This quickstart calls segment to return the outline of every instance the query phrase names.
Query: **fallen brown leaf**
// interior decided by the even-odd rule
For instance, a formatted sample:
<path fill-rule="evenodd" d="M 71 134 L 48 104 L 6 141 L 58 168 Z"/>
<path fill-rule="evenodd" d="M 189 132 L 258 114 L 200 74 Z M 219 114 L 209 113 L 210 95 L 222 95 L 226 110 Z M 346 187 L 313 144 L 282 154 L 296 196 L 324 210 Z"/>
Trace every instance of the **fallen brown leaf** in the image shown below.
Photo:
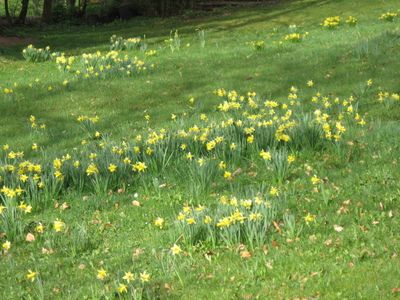
<path fill-rule="evenodd" d="M 278 223 L 274 221 L 273 220 L 273 224 L 277 231 L 280 232 L 282 231 Z"/>
<path fill-rule="evenodd" d="M 241 258 L 246 259 L 248 259 L 252 257 L 251 253 L 249 251 L 245 250 L 241 252 L 240 253 Z"/>
<path fill-rule="evenodd" d="M 344 228 L 342 226 L 334 224 L 336 225 L 333 226 L 335 231 L 338 232 L 342 232 Z"/>
<path fill-rule="evenodd" d="M 61 210 L 65 210 L 70 208 L 70 206 L 66 203 L 68 202 L 64 202 L 61 206 L 61 208 L 60 206 Z"/>
<path fill-rule="evenodd" d="M 26 236 L 26 240 L 27 242 L 31 242 L 35 241 L 35 237 L 32 233 L 28 233 Z"/>

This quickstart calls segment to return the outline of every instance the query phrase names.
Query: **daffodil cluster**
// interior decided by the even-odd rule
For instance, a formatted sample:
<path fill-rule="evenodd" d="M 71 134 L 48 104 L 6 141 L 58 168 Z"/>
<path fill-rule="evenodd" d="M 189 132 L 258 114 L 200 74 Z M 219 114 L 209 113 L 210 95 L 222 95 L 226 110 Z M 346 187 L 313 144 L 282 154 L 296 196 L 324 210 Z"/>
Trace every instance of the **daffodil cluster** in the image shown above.
<path fill-rule="evenodd" d="M 394 20 L 398 15 L 397 13 L 393 12 L 387 12 L 383 14 L 379 17 L 379 20 L 381 20 L 389 22 L 393 22 Z"/>
<path fill-rule="evenodd" d="M 326 27 L 324 28 L 332 29 L 336 28 L 340 25 L 341 19 L 339 16 L 334 16 L 332 17 L 328 17 L 322 22 L 321 26 Z"/>
<path fill-rule="evenodd" d="M 139 49 L 144 45 L 144 41 L 139 37 L 125 39 L 119 36 L 113 35 L 110 39 L 110 50 L 120 51 L 127 50 Z"/>
<path fill-rule="evenodd" d="M 24 50 L 23 48 L 22 54 L 26 61 L 33 62 L 42 62 L 50 60 L 58 56 L 59 54 L 54 52 L 53 54 L 50 50 L 50 47 L 48 46 L 44 48 L 36 48 L 31 44 L 32 45 L 28 45 Z"/>
<path fill-rule="evenodd" d="M 358 21 L 358 19 L 353 16 L 349 16 L 346 20 L 346 23 L 351 26 L 353 26 L 357 25 Z"/>
<path fill-rule="evenodd" d="M 201 242 L 208 242 L 214 245 L 232 245 L 241 243 L 245 243 L 251 245 L 262 245 L 268 237 L 268 231 L 272 223 L 277 216 L 279 208 L 283 201 L 283 197 L 276 187 L 271 187 L 269 192 L 264 196 L 259 195 L 251 198 L 239 199 L 235 197 L 221 196 L 218 202 L 212 208 L 200 205 L 194 206 L 184 205 L 181 211 L 177 214 L 175 223 L 177 234 L 183 236 L 183 241 L 191 245 Z"/>
<path fill-rule="evenodd" d="M 85 53 L 79 56 L 73 56 L 67 57 L 63 54 L 56 58 L 56 62 L 60 70 L 62 70 L 72 74 L 78 78 L 102 78 L 122 76 L 131 76 L 147 70 L 148 68 L 144 61 L 141 60 L 136 57 L 131 58 L 127 54 L 123 55 L 118 51 L 113 50 L 106 53 L 102 53 L 99 51 L 87 54 Z"/>
<path fill-rule="evenodd" d="M 303 39 L 307 34 L 303 34 L 305 35 L 298 33 L 293 33 L 286 35 L 284 38 L 284 40 L 292 42 L 301 42 Z"/>
<path fill-rule="evenodd" d="M 249 43 L 255 51 L 256 50 L 261 50 L 265 49 L 265 41 L 261 40 L 256 40 L 258 41 L 253 41 Z"/>

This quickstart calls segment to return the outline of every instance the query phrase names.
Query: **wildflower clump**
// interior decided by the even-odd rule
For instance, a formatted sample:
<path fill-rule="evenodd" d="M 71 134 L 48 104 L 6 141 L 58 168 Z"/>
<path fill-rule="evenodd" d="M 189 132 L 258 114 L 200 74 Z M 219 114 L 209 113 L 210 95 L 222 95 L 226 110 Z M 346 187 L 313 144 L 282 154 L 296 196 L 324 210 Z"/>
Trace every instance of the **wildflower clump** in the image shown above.
<path fill-rule="evenodd" d="M 33 62 L 42 62 L 50 60 L 54 57 L 58 55 L 57 53 L 51 53 L 50 48 L 49 46 L 48 46 L 44 48 L 35 48 L 32 44 L 22 50 L 22 54 L 26 61 Z"/>
<path fill-rule="evenodd" d="M 356 26 L 358 22 L 358 19 L 352 16 L 349 16 L 346 20 L 346 24 L 350 25 L 351 26 Z"/>
<path fill-rule="evenodd" d="M 129 50 L 140 49 L 142 44 L 142 39 L 139 37 L 125 39 L 121 37 L 114 35 L 110 37 L 110 50 L 121 51 L 125 50 Z"/>
<path fill-rule="evenodd" d="M 383 14 L 379 17 L 379 20 L 390 22 L 393 22 L 394 20 L 398 15 L 397 13 L 393 12 L 387 12 Z"/>
<path fill-rule="evenodd" d="M 292 42 L 297 43 L 302 41 L 305 35 L 303 35 L 299 33 L 292 33 L 290 34 L 289 34 L 284 37 L 285 41 L 289 41 Z"/>
<path fill-rule="evenodd" d="M 179 51 L 181 47 L 181 39 L 178 30 L 177 30 L 169 32 L 171 33 L 169 39 L 164 40 L 164 43 L 170 48 L 171 52 Z"/>
<path fill-rule="evenodd" d="M 250 198 L 239 199 L 233 196 L 221 196 L 215 208 L 210 208 L 202 205 L 194 206 L 184 205 L 182 209 L 176 217 L 175 225 L 178 231 L 179 235 L 182 235 L 185 242 L 192 245 L 201 242 L 209 242 L 214 245 L 232 245 L 240 243 L 245 243 L 251 245 L 262 245 L 266 239 L 268 229 L 277 215 L 282 201 L 277 189 L 275 194 L 262 197 L 261 195 Z M 178 254 L 181 250 L 179 246 L 174 245 L 171 249 L 172 253 Z"/>
<path fill-rule="evenodd" d="M 255 40 L 257 41 L 253 41 L 249 43 L 253 49 L 257 51 L 264 50 L 266 45 L 265 46 L 265 41 L 261 40 Z"/>
<path fill-rule="evenodd" d="M 139 59 L 136 57 L 131 58 L 127 54 L 123 55 L 118 51 L 112 50 L 106 53 L 102 53 L 98 51 L 94 53 L 83 54 L 79 56 L 75 56 L 67 57 L 63 54 L 55 59 L 59 69 L 72 74 L 77 78 L 99 78 L 101 79 L 110 78 L 121 76 L 131 76 L 142 72 L 148 69 L 144 61 Z"/>
<path fill-rule="evenodd" d="M 322 22 L 321 26 L 322 26 L 329 29 L 333 29 L 337 28 L 340 24 L 341 20 L 339 16 L 334 16 L 332 17 L 328 17 Z"/>

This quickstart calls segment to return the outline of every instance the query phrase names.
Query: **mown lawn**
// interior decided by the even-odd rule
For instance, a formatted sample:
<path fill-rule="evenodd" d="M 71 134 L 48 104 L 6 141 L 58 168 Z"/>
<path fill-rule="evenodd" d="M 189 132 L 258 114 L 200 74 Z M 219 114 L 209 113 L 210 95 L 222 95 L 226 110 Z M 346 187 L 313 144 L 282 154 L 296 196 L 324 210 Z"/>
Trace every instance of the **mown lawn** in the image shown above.
<path fill-rule="evenodd" d="M 396 299 L 400 296 L 399 223 L 400 91 L 400 16 L 389 22 L 378 19 L 385 12 L 400 13 L 398 1 L 327 1 L 295 1 L 244 9 L 223 10 L 194 18 L 140 19 L 94 27 L 57 25 L 47 28 L 22 28 L 10 33 L 34 38 L 36 48 L 49 46 L 66 57 L 110 50 L 110 37 L 115 34 L 124 38 L 146 36 L 147 50 L 156 50 L 156 55 L 150 56 L 139 50 L 122 51 L 120 55 L 136 56 L 146 64 L 147 70 L 129 77 L 121 72 L 104 79 L 81 77 L 59 70 L 56 61 L 34 63 L 25 61 L 21 53 L 26 46 L 0 48 L 0 188 L 0 271 L 0 299 L 9 299 L 218 299 Z M 219 224 L 227 210 L 232 213 L 237 209 L 247 216 L 225 227 Z M 276 133 L 277 128 L 261 123 L 267 120 L 288 126 L 289 142 Z M 332 30 L 320 25 L 329 16 L 341 16 L 341 24 Z M 172 52 L 166 41 L 176 29 L 179 33 L 180 48 Z M 346 127 L 337 138 L 326 138 L 326 124 L 330 124 L 332 133 L 339 132 L 338 122 Z M 306 35 L 300 42 L 289 42 L 285 38 L 291 31 Z M 218 96 L 213 92 L 222 88 L 243 95 L 243 101 L 231 94 Z M 225 111 L 217 106 L 224 101 L 242 104 L 239 110 L 231 107 Z M 39 173 L 21 165 L 26 159 L 42 166 Z M 197 29 L 205 29 L 205 46 L 201 47 Z M 81 115 L 100 118 L 98 122 L 76 120 Z M 358 18 L 356 27 L 345 24 L 349 15 Z M 284 117 L 288 110 L 292 111 L 293 129 Z M 122 278 L 130 271 L 138 278 L 130 282 Z M 262 49 L 256 51 L 251 42 L 264 41 Z M 6 193 L 19 187 L 23 189 L 20 196 Z M 32 212 L 21 206 L 21 200 L 32 206 Z M 183 252 L 173 255 L 173 245 L 179 246 Z M 251 222 L 266 222 L 262 230 Z M 19 151 L 25 152 L 23 157 L 11 157 Z M 322 122 L 318 114 L 329 116 Z M 178 218 L 183 207 L 183 223 Z M 38 128 L 44 122 L 46 129 Z"/>

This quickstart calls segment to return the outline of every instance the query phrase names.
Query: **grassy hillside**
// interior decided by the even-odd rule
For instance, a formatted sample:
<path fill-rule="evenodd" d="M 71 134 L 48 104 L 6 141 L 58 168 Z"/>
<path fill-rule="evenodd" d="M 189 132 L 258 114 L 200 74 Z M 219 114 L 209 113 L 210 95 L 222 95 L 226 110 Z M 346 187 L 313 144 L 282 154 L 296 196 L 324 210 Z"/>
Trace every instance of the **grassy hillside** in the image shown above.
<path fill-rule="evenodd" d="M 169 299 L 396 299 L 399 295 L 399 179 L 400 131 L 399 123 L 400 15 L 390 21 L 379 18 L 387 12 L 400 13 L 397 1 L 328 1 L 295 1 L 246 9 L 226 10 L 195 18 L 141 19 L 93 27 L 59 25 L 48 28 L 22 28 L 10 33 L 33 39 L 36 48 L 49 46 L 57 54 L 49 61 L 33 63 L 25 60 L 21 52 L 27 45 L 0 48 L 0 193 L 1 299 L 96 299 L 100 298 Z M 110 37 L 114 34 L 126 38 L 141 37 L 140 46 L 104 55 L 110 50 Z M 327 17 L 340 16 L 340 24 L 331 28 L 321 25 Z M 352 15 L 358 22 L 346 22 Z"/>

